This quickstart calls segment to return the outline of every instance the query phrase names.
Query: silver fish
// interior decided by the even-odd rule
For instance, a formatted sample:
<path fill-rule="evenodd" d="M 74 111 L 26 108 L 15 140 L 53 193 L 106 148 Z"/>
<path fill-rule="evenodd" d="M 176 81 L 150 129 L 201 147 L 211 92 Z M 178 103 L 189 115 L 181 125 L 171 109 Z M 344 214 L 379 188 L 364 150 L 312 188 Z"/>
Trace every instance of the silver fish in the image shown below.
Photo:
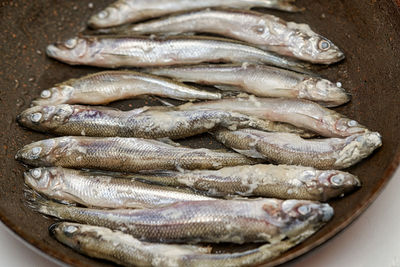
<path fill-rule="evenodd" d="M 297 99 L 258 98 L 251 95 L 249 98 L 237 98 L 203 102 L 194 104 L 189 103 L 178 108 L 184 110 L 215 109 L 227 110 L 265 119 L 273 121 L 289 123 L 297 127 L 312 131 L 326 137 L 346 137 L 365 132 L 369 130 L 354 120 L 349 119 L 342 115 L 334 111 L 323 107 L 316 103 L 310 101 Z"/>
<path fill-rule="evenodd" d="M 246 166 L 226 167 L 219 170 L 199 170 L 179 172 L 173 171 L 161 171 L 145 174 L 135 175 L 135 177 L 169 186 L 185 186 L 204 193 L 209 196 L 218 197 L 231 197 L 235 195 L 246 196 L 270 197 L 284 199 L 300 199 L 322 201 L 326 201 L 332 198 L 344 195 L 353 191 L 362 185 L 357 177 L 349 173 L 333 170 L 322 171 L 310 167 L 281 165 L 263 165 Z"/>
<path fill-rule="evenodd" d="M 382 145 L 381 134 L 374 132 L 369 132 L 362 134 L 358 134 L 345 138 L 309 139 L 302 139 L 298 135 L 287 133 L 271 133 L 248 129 L 241 129 L 243 130 L 231 131 L 221 130 L 215 133 L 216 139 L 232 149 L 249 157 L 265 159 L 272 162 L 282 164 L 300 165 L 313 167 L 321 169 L 341 169 L 349 167 L 357 163 L 371 154 L 374 150 Z"/>
<path fill-rule="evenodd" d="M 184 37 L 162 38 L 160 39 L 140 36 L 136 37 L 102 36 L 83 36 L 70 39 L 65 42 L 47 46 L 47 55 L 56 59 L 72 65 L 87 65 L 110 68 L 125 67 L 141 67 L 164 66 L 188 64 L 196 64 L 204 62 L 248 62 L 268 64 L 303 72 L 307 72 L 306 65 L 302 63 L 293 61 L 242 43 L 225 39 L 206 37 Z"/>
<path fill-rule="evenodd" d="M 273 51 L 279 54 L 296 58 L 302 60 L 320 64 L 331 64 L 339 61 L 344 58 L 344 54 L 339 48 L 326 38 L 316 33 L 306 24 L 300 24 L 292 22 L 287 22 L 278 17 L 271 15 L 257 12 L 240 10 L 211 10 L 210 9 L 175 15 L 169 17 L 111 30 L 113 32 L 127 34 L 146 34 L 159 33 L 171 35 L 171 34 L 194 33 L 211 33 L 243 41 L 269 51 Z"/>
<path fill-rule="evenodd" d="M 64 205 L 45 199 L 36 193 L 26 192 L 28 206 L 38 212 L 61 219 L 99 226 L 103 226 L 115 230 L 119 230 L 132 235 L 139 239 L 153 242 L 178 243 L 193 243 L 206 242 L 211 243 L 228 242 L 241 244 L 247 242 L 265 242 L 276 243 L 286 238 L 290 238 L 303 231 L 305 225 L 318 224 L 329 221 L 333 215 L 333 209 L 327 204 L 302 200 L 286 200 L 268 199 L 246 200 L 219 200 L 182 202 L 163 207 L 151 209 L 125 209 L 117 210 L 91 209 Z"/>
<path fill-rule="evenodd" d="M 52 199 L 76 203 L 91 207 L 110 208 L 151 208 L 168 205 L 173 203 L 187 201 L 193 201 L 212 200 L 212 198 L 196 194 L 186 190 L 177 189 L 154 185 L 138 181 L 134 178 L 129 179 L 127 176 L 120 177 L 111 175 L 66 169 L 58 167 L 50 168 L 36 168 L 24 173 L 25 183 L 30 187 Z"/>
<path fill-rule="evenodd" d="M 236 253 L 210 254 L 210 248 L 191 245 L 181 245 L 150 243 L 141 241 L 132 236 L 119 231 L 114 231 L 107 228 L 66 222 L 52 224 L 49 228 L 50 234 L 60 242 L 78 252 L 91 257 L 108 260 L 121 265 L 128 266 L 145 266 L 186 267 L 190 266 L 194 267 L 247 266 L 252 266 L 264 263 L 278 256 L 284 252 L 298 244 L 313 234 L 320 228 L 322 224 L 307 225 L 299 235 L 274 244 L 266 244 L 251 250 Z"/>
<path fill-rule="evenodd" d="M 206 91 L 168 79 L 132 71 L 105 71 L 92 74 L 76 79 L 71 79 L 62 83 L 58 84 L 51 88 L 42 91 L 40 97 L 32 101 L 33 105 L 78 104 L 76 103 L 93 105 L 102 104 L 107 104 L 114 101 L 132 98 L 143 95 L 153 95 L 181 100 L 206 100 L 221 99 L 221 94 Z"/>
<path fill-rule="evenodd" d="M 262 130 L 275 130 L 279 125 L 276 123 L 233 112 L 220 110 L 199 110 L 181 111 L 166 107 L 147 107 L 136 109 L 129 111 L 123 111 L 111 108 L 62 104 L 54 106 L 34 106 L 24 111 L 17 117 L 17 121 L 24 126 L 38 131 L 60 135 L 78 135 L 101 137 L 134 137 L 150 139 L 163 138 L 179 139 L 207 132 L 218 127 L 228 128 L 232 130 L 239 128 L 256 128 Z"/>
<path fill-rule="evenodd" d="M 205 0 L 199 1 L 185 0 L 119 0 L 109 6 L 105 9 L 94 15 L 90 18 L 88 23 L 91 28 L 105 28 L 124 24 L 126 23 L 139 21 L 172 13 L 193 10 L 197 9 L 222 6 L 243 9 L 247 9 L 253 7 L 264 7 L 293 12 L 302 10 L 291 4 L 296 0 L 253 0 L 249 1 L 237 0 L 216 0 L 218 1 Z"/>
<path fill-rule="evenodd" d="M 269 66 L 244 63 L 231 65 L 227 64 L 221 65 L 214 64 L 210 65 L 184 66 L 180 67 L 159 68 L 147 69 L 145 71 L 155 74 L 170 77 L 176 80 L 211 85 L 217 85 L 218 88 L 224 88 L 243 91 L 259 97 L 274 97 L 295 98 L 311 100 L 319 103 L 324 106 L 331 107 L 342 105 L 350 100 L 350 96 L 345 90 L 329 80 L 289 71 Z"/>
<path fill-rule="evenodd" d="M 244 156 L 237 153 L 217 151 L 206 149 L 194 149 L 185 147 L 175 146 L 158 141 L 148 139 L 132 138 L 105 138 L 83 137 L 60 137 L 40 141 L 27 145 L 17 152 L 15 157 L 26 164 L 39 167 L 46 166 L 57 166 L 69 168 L 82 168 L 106 170 L 124 172 L 134 172 L 143 170 L 184 169 L 219 169 L 225 166 L 233 166 L 240 165 L 255 164 L 257 161 L 253 159 L 249 159 Z"/>

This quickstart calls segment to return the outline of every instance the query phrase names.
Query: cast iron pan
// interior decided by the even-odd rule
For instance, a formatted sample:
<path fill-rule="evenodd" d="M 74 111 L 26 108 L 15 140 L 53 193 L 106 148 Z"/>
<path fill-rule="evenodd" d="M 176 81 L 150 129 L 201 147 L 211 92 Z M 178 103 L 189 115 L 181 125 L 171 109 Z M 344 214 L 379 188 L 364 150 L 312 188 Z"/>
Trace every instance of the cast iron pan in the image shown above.
<path fill-rule="evenodd" d="M 399 139 L 400 127 L 399 109 L 400 103 L 400 16 L 398 5 L 391 0 L 298 0 L 298 5 L 306 7 L 307 11 L 302 14 L 288 14 L 280 12 L 270 12 L 286 19 L 310 24 L 312 28 L 326 36 L 344 50 L 347 56 L 345 62 L 320 70 L 321 74 L 330 79 L 341 81 L 354 97 L 351 103 L 337 110 L 382 134 L 384 145 L 372 156 L 347 171 L 359 176 L 363 183 L 362 189 L 345 198 L 329 202 L 335 208 L 335 217 L 324 228 L 307 241 L 270 262 L 266 266 L 278 265 L 301 255 L 328 240 L 352 222 L 372 202 L 393 173 L 400 161 Z M 48 233 L 48 226 L 55 221 L 35 213 L 24 205 L 23 194 L 23 172 L 26 168 L 14 160 L 15 152 L 24 145 L 38 140 L 50 137 L 23 129 L 16 124 L 15 119 L 18 113 L 29 106 L 32 99 L 38 96 L 40 91 L 64 80 L 98 71 L 98 69 L 86 67 L 72 67 L 47 58 L 44 53 L 46 45 L 72 36 L 83 29 L 90 15 L 108 5 L 114 0 L 77 0 L 73 1 L 57 0 L 2 0 L 0 8 L 1 25 L 0 102 L 0 219 L 10 228 L 25 240 L 51 256 L 72 265 L 89 266 L 89 265 L 110 266 L 108 262 L 94 260 L 76 253 L 51 238 Z M 195 147 L 218 148 L 218 144 L 205 135 L 184 140 L 185 144 Z M 116 103 L 112 105 L 126 110 L 144 104 L 157 104 L 143 99 Z M 226 250 L 233 251 L 239 248 L 225 246 Z M 89 8 L 90 1 L 94 4 L 94 8 Z M 240 250 L 250 248 L 241 246 Z"/>

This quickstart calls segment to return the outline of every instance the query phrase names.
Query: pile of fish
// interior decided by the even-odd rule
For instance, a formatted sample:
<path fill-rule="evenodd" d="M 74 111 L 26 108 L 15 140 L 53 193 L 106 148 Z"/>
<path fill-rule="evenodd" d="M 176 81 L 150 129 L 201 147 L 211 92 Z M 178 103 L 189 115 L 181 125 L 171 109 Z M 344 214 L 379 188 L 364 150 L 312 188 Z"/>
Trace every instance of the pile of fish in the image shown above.
<path fill-rule="evenodd" d="M 337 83 L 319 77 L 309 70 L 311 64 L 331 64 L 343 60 L 344 54 L 331 41 L 313 31 L 308 25 L 285 21 L 275 16 L 245 9 L 260 7 L 291 12 L 303 11 L 293 5 L 294 0 L 202 0 L 119 0 L 89 19 L 90 33 L 48 46 L 46 55 L 71 65 L 88 65 L 107 68 L 135 67 L 136 71 L 123 69 L 103 71 L 63 82 L 43 91 L 16 119 L 21 125 L 30 129 L 59 136 L 26 145 L 16 154 L 16 159 L 34 168 L 25 172 L 26 202 L 34 211 L 66 221 L 51 225 L 49 233 L 60 242 L 83 254 L 129 266 L 247 266 L 265 263 L 298 244 L 313 234 L 332 218 L 335 210 L 326 201 L 349 194 L 362 185 L 356 176 L 340 170 L 356 164 L 382 145 L 380 134 L 328 108 L 346 104 L 350 99 L 349 94 Z M 220 150 L 186 147 L 175 141 L 207 132 L 227 148 Z M 162 105 L 138 107 L 126 112 L 104 106 L 110 102 L 144 96 L 158 98 Z M 260 243 L 259 248 L 235 253 L 214 253 L 212 243 Z M 183 101 L 180 105 L 173 105 L 166 98 Z"/>

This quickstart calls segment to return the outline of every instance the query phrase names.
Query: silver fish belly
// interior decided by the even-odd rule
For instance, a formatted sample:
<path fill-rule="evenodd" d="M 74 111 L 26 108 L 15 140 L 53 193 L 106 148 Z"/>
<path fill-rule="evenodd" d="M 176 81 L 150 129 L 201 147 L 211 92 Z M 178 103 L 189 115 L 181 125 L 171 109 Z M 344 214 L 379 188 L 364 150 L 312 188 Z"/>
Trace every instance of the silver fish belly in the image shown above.
<path fill-rule="evenodd" d="M 128 233 L 141 240 L 156 242 L 174 243 L 178 242 L 191 243 L 207 242 L 211 243 L 228 242 L 236 243 L 255 242 L 265 242 L 276 243 L 301 233 L 305 225 L 318 224 L 329 221 L 333 214 L 333 209 L 327 204 L 302 200 L 285 200 L 269 199 L 247 200 L 221 200 L 182 202 L 163 207 L 151 209 L 144 209 L 102 210 L 69 206 L 47 200 L 38 195 L 30 196 L 26 193 L 29 206 L 40 213 L 66 220 L 93 225 L 102 226 Z"/>
<path fill-rule="evenodd" d="M 302 72 L 307 72 L 306 65 L 302 63 L 293 61 L 242 43 L 225 39 L 206 37 L 179 37 L 169 38 L 131 37 L 105 36 L 83 36 L 70 39 L 62 43 L 47 46 L 47 55 L 51 57 L 69 64 L 76 65 L 87 65 L 110 68 L 125 67 L 141 67 L 164 66 L 188 64 L 196 64 L 204 62 L 249 62 L 267 64 Z"/>
<path fill-rule="evenodd" d="M 128 111 L 122 111 L 111 108 L 62 104 L 54 106 L 35 106 L 26 110 L 17 116 L 17 121 L 24 126 L 38 131 L 60 135 L 86 136 L 103 137 L 134 137 L 150 139 L 163 138 L 179 139 L 207 132 L 218 127 L 234 130 L 240 128 L 256 128 L 262 130 L 274 130 L 276 123 L 234 112 L 218 110 L 199 110 L 181 111 L 166 107 L 145 107 Z"/>
<path fill-rule="evenodd" d="M 345 138 L 309 139 L 303 139 L 296 135 L 287 133 L 271 133 L 248 129 L 233 131 L 228 131 L 222 130 L 215 133 L 216 139 L 236 151 L 250 157 L 265 159 L 272 162 L 282 164 L 300 165 L 313 167 L 321 169 L 341 169 L 349 167 L 357 163 L 371 154 L 374 150 L 382 145 L 381 137 L 379 133 L 373 132 L 369 132 L 362 134 L 358 134 Z"/>
<path fill-rule="evenodd" d="M 160 266 L 160 264 L 167 267 L 206 266 L 214 267 L 225 266 L 251 266 L 261 264 L 278 256 L 284 252 L 298 244 L 313 234 L 323 225 L 321 224 L 307 225 L 299 235 L 274 244 L 267 244 L 251 250 L 236 253 L 210 254 L 210 248 L 191 245 L 180 245 L 151 243 L 140 241 L 132 236 L 119 231 L 114 231 L 104 227 L 65 222 L 53 224 L 49 228 L 50 234 L 60 242 L 69 247 L 82 254 L 101 259 L 105 259 L 126 266 Z"/>
<path fill-rule="evenodd" d="M 170 145 L 162 142 L 148 139 L 132 138 L 105 138 L 83 137 L 60 137 L 40 141 L 27 145 L 15 154 L 17 159 L 29 165 L 40 167 L 43 166 L 57 166 L 69 168 L 82 168 L 106 170 L 124 172 L 134 172 L 143 170 L 182 169 L 219 169 L 225 166 L 231 166 L 251 164 L 255 164 L 257 161 L 253 159 L 249 159 L 244 156 L 237 153 L 229 152 L 223 152 L 206 149 L 195 149 L 184 147 Z"/>
<path fill-rule="evenodd" d="M 221 94 L 217 93 L 209 92 L 168 79 L 132 71 L 105 71 L 92 74 L 76 79 L 72 79 L 56 85 L 54 87 L 42 91 L 40 97 L 33 101 L 33 105 L 79 104 L 89 104 L 93 105 L 102 104 L 107 104 L 114 101 L 133 98 L 138 96 L 147 95 L 153 95 L 181 100 L 213 100 L 221 98 Z"/>
<path fill-rule="evenodd" d="M 111 208 L 151 208 L 169 205 L 177 202 L 190 201 L 212 200 L 212 198 L 199 195 L 186 190 L 182 190 L 149 184 L 141 182 L 126 176 L 121 177 L 85 171 L 80 171 L 58 167 L 50 168 L 36 168 L 24 173 L 25 183 L 30 187 L 52 199 L 76 203 L 90 207 Z"/>
<path fill-rule="evenodd" d="M 182 110 L 207 109 L 215 109 L 228 110 L 273 121 L 289 123 L 297 127 L 312 131 L 322 136 L 329 137 L 347 137 L 355 134 L 364 133 L 369 130 L 354 120 L 349 119 L 342 115 L 334 111 L 323 107 L 316 103 L 310 101 L 297 99 L 258 98 L 251 95 L 249 98 L 244 98 L 224 99 L 220 100 L 203 102 L 194 104 L 189 103 L 178 107 Z"/>
<path fill-rule="evenodd" d="M 339 48 L 326 38 L 316 33 L 306 24 L 299 24 L 292 22 L 287 22 L 275 16 L 252 11 L 234 10 L 203 10 L 189 13 L 174 15 L 170 17 L 159 19 L 113 30 L 118 33 L 129 34 L 143 34 L 161 33 L 170 35 L 171 33 L 176 34 L 191 32 L 198 33 L 211 33 L 243 41 L 267 50 L 275 52 L 279 54 L 296 58 L 314 63 L 325 64 L 331 64 L 339 61 L 344 58 L 344 54 Z"/>
<path fill-rule="evenodd" d="M 202 84 L 222 86 L 231 86 L 235 89 L 249 93 L 259 97 L 296 98 L 310 100 L 317 102 L 324 106 L 331 107 L 342 105 L 350 100 L 350 97 L 343 88 L 339 87 L 334 83 L 328 80 L 264 65 L 258 65 L 245 63 L 240 65 L 209 65 L 189 66 L 147 69 L 145 71 L 151 73 L 172 78 L 179 81 L 192 82 Z"/>
<path fill-rule="evenodd" d="M 205 8 L 222 6 L 234 8 L 245 9 L 253 7 L 262 7 L 294 12 L 300 10 L 293 5 L 291 0 L 254 0 L 250 1 L 236 0 L 220 0 L 216 1 L 206 0 L 201 1 L 183 0 L 119 0 L 109 6 L 105 9 L 94 15 L 89 20 L 89 25 L 93 28 L 105 28 L 124 24 L 126 23 L 138 21 L 161 16 L 166 14 Z"/>
<path fill-rule="evenodd" d="M 317 170 L 310 167 L 283 165 L 263 165 L 227 167 L 218 170 L 199 170 L 179 172 L 173 171 L 163 171 L 137 175 L 135 177 L 159 184 L 170 186 L 185 186 L 204 193 L 209 196 L 218 197 L 249 196 L 270 197 L 284 199 L 299 199 L 323 201 L 350 193 L 361 185 L 357 177 L 349 173 L 333 170 Z"/>

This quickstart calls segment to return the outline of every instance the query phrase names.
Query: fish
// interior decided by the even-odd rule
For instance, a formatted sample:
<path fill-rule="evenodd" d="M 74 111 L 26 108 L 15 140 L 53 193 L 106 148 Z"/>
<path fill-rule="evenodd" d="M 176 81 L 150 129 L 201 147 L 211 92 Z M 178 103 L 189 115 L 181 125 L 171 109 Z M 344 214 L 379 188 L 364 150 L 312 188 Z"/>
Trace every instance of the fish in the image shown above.
<path fill-rule="evenodd" d="M 197 110 L 181 111 L 166 107 L 146 107 L 125 111 L 107 107 L 100 107 L 62 104 L 53 106 L 35 106 L 27 109 L 17 116 L 18 124 L 37 131 L 59 135 L 105 137 L 133 137 L 151 139 L 165 138 L 178 139 L 188 137 L 207 132 L 216 128 L 228 128 L 232 130 L 240 128 L 256 128 L 262 130 L 273 131 L 285 128 L 277 123 L 268 121 L 238 113 L 220 110 Z"/>
<path fill-rule="evenodd" d="M 196 149 L 168 144 L 164 142 L 155 140 L 135 138 L 122 138 L 118 137 L 108 138 L 82 137 L 65 136 L 56 138 L 47 139 L 32 143 L 25 146 L 17 152 L 15 158 L 20 161 L 28 165 L 38 167 L 62 167 L 80 169 L 80 168 L 104 170 L 122 172 L 135 172 L 145 170 L 170 170 L 193 169 L 219 169 L 225 166 L 246 165 L 256 164 L 257 160 L 250 159 L 240 154 L 233 152 L 219 151 L 202 148 Z"/>
<path fill-rule="evenodd" d="M 238 195 L 244 197 L 263 197 L 285 199 L 297 199 L 321 201 L 324 202 L 330 199 L 345 195 L 357 189 L 361 186 L 360 180 L 355 176 L 349 173 L 335 170 L 319 170 L 309 167 L 286 165 L 273 165 L 260 164 L 256 165 L 249 165 L 230 167 L 226 167 L 219 170 L 198 170 L 178 172 L 176 171 L 157 171 L 146 173 L 133 175 L 138 179 L 168 186 L 176 187 L 180 187 L 184 186 L 212 197 L 223 197 L 227 198 L 234 197 Z"/>
<path fill-rule="evenodd" d="M 323 169 L 342 169 L 347 168 L 357 163 L 371 154 L 376 149 L 382 145 L 382 139 L 380 134 L 376 132 L 369 132 L 362 134 L 357 134 L 344 138 L 307 139 L 303 139 L 297 135 L 288 133 L 274 133 L 266 132 L 250 129 L 242 129 L 235 131 L 220 130 L 214 133 L 214 137 L 228 147 L 240 153 L 249 157 L 264 159 L 274 163 L 307 166 Z"/>
<path fill-rule="evenodd" d="M 105 173 L 82 171 L 62 168 L 60 167 L 53 167 L 49 168 L 34 168 L 24 173 L 25 183 L 30 187 L 49 198 L 70 203 L 77 203 L 88 207 L 111 208 L 117 208 L 121 209 L 126 208 L 151 208 L 163 206 L 178 202 L 189 201 L 193 201 L 212 200 L 213 198 L 194 193 L 187 190 L 178 189 L 162 186 L 154 185 L 136 180 L 134 177 L 113 175 Z"/>
<path fill-rule="evenodd" d="M 222 6 L 243 9 L 248 9 L 252 7 L 260 7 L 269 8 L 292 12 L 302 11 L 303 9 L 297 7 L 292 4 L 293 0 L 254 0 L 250 1 L 236 0 L 221 0 L 215 1 L 205 0 L 201 1 L 181 0 L 120 0 L 115 2 L 100 12 L 90 17 L 88 24 L 91 28 L 106 28 L 125 24 L 131 22 L 135 22 L 161 16 L 166 14 L 205 8 Z"/>
<path fill-rule="evenodd" d="M 202 100 L 212 100 L 221 99 L 221 94 L 217 92 L 210 92 L 193 87 L 173 80 L 133 71 L 122 70 L 116 71 L 106 71 L 94 73 L 80 78 L 67 80 L 41 92 L 39 97 L 32 101 L 32 105 L 81 104 L 102 105 L 119 100 L 129 99 L 144 95 L 151 95 L 187 101 Z"/>
<path fill-rule="evenodd" d="M 191 266 L 195 267 L 206 266 L 212 267 L 227 266 L 252 266 L 264 263 L 276 257 L 305 240 L 316 232 L 323 224 L 308 225 L 298 236 L 273 244 L 264 244 L 257 248 L 240 252 L 232 253 L 210 254 L 210 247 L 205 247 L 194 245 L 164 244 L 143 242 L 128 234 L 102 227 L 66 222 L 58 222 L 51 225 L 49 228 L 50 235 L 63 244 L 82 254 L 96 258 L 108 260 L 123 266 L 165 266 L 184 267 Z"/>
<path fill-rule="evenodd" d="M 132 35 L 145 34 L 168 34 L 166 35 L 189 33 L 207 33 L 216 34 L 221 36 L 238 40 L 254 45 L 264 50 L 271 51 L 281 55 L 293 57 L 299 60 L 303 60 L 316 64 L 331 64 L 342 60 L 345 56 L 343 52 L 332 42 L 326 38 L 316 33 L 306 24 L 300 24 L 293 22 L 288 22 L 278 17 L 268 14 L 246 10 L 207 9 L 198 11 L 174 15 L 168 17 L 131 25 L 109 30 L 113 33 L 118 34 Z"/>
<path fill-rule="evenodd" d="M 99 35 L 97 36 L 84 36 L 72 38 L 64 42 L 49 45 L 46 50 L 48 56 L 68 64 L 75 65 L 87 65 L 107 68 L 130 67 L 145 67 L 198 64 L 204 62 L 241 62 L 249 62 L 267 64 L 302 72 L 310 72 L 307 64 L 291 60 L 243 43 L 231 40 L 213 37 L 179 37 L 159 38 L 155 37 L 137 36 L 136 37 Z"/>
<path fill-rule="evenodd" d="M 109 210 L 85 208 L 65 205 L 49 200 L 33 192 L 25 192 L 27 204 L 30 208 L 37 212 L 64 220 L 109 228 L 113 230 L 119 230 L 143 241 L 167 243 L 188 243 L 192 244 L 205 242 L 210 243 L 228 242 L 237 244 L 266 242 L 275 243 L 294 236 L 303 230 L 305 226 L 329 221 L 332 217 L 334 212 L 330 205 L 312 201 L 298 200 L 260 199 L 252 200 L 217 200 L 180 202 L 163 207 L 151 209 L 117 209 Z"/>
<path fill-rule="evenodd" d="M 367 128 L 356 121 L 348 118 L 341 114 L 329 109 L 325 108 L 318 104 L 309 100 L 299 99 L 267 98 L 260 98 L 253 96 L 245 97 L 241 97 L 195 103 L 189 103 L 179 106 L 180 110 L 218 109 L 236 112 L 259 118 L 277 122 L 282 122 L 294 125 L 294 126 L 314 132 L 325 137 L 348 137 L 355 134 L 360 134 L 369 131 Z"/>
<path fill-rule="evenodd" d="M 318 103 L 326 107 L 333 107 L 342 105 L 350 101 L 350 94 L 335 83 L 325 79 L 305 74 L 298 73 L 270 66 L 247 63 L 241 64 L 217 64 L 160 68 L 148 68 L 143 71 L 169 77 L 179 81 L 190 82 L 215 86 L 219 88 L 239 91 L 252 94 L 258 97 L 295 98 L 310 100 Z"/>

